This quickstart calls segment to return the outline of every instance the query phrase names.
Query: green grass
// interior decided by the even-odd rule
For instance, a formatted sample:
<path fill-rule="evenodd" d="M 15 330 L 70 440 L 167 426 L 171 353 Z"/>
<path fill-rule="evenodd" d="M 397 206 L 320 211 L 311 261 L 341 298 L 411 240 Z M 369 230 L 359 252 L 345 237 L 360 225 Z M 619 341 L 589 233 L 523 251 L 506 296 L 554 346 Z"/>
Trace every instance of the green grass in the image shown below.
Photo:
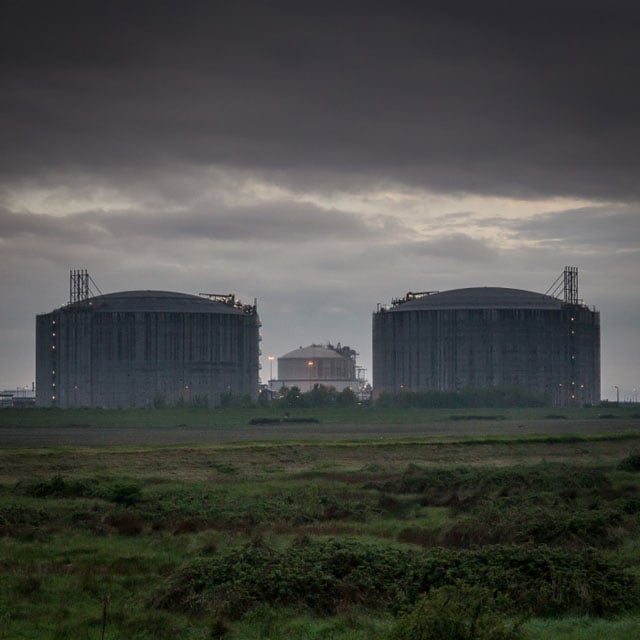
<path fill-rule="evenodd" d="M 475 417 L 490 417 L 498 415 L 507 420 L 544 420 L 551 415 L 561 415 L 571 420 L 599 420 L 602 415 L 612 415 L 616 418 L 632 419 L 638 412 L 637 408 L 624 407 L 551 409 L 547 408 L 497 409 L 424 409 L 374 408 L 365 405 L 347 408 L 281 409 L 266 407 L 215 409 L 189 407 L 154 409 L 99 409 L 91 408 L 69 409 L 40 408 L 0 410 L 0 426 L 61 426 L 76 425 L 98 427 L 102 426 L 169 427 L 183 426 L 212 428 L 242 426 L 257 417 L 280 418 L 287 412 L 293 417 L 317 417 L 322 423 L 345 424 L 412 424 Z"/>
<path fill-rule="evenodd" d="M 640 437 L 633 435 L 381 439 L 361 442 L 273 442 L 189 446 L 0 450 L 0 638 L 100 638 L 104 603 L 108 597 L 106 638 L 148 639 L 161 638 L 209 639 L 226 629 L 230 639 L 320 638 L 389 640 L 397 615 L 410 606 L 420 590 L 456 579 L 479 581 L 511 598 L 522 615 L 531 609 L 554 617 L 530 619 L 525 626 L 532 638 L 589 640 L 639 637 L 640 611 L 635 590 L 640 582 L 640 473 L 619 468 L 620 462 L 639 449 Z M 104 412 L 105 425 L 123 417 L 161 416 L 167 429 L 179 410 Z M 406 410 L 402 419 L 441 419 L 452 412 Z M 231 414 L 183 408 L 179 413 L 202 419 Z M 18 411 L 19 416 L 59 417 L 70 413 Z M 301 595 L 322 593 L 323 585 L 332 585 L 323 601 Z M 205 575 L 202 592 L 188 578 Z M 343 420 L 346 414 L 336 411 L 322 419 Z M 407 570 L 395 574 L 399 562 L 406 562 Z M 238 425 L 247 415 L 235 410 Z M 603 617 L 579 617 L 587 611 Z"/>
<path fill-rule="evenodd" d="M 599 639 L 614 640 L 631 640 L 640 637 L 640 616 L 624 617 L 616 619 L 595 619 L 587 617 L 568 617 L 561 619 L 535 619 L 528 622 L 525 627 L 530 634 L 532 640 L 595 640 Z"/>
<path fill-rule="evenodd" d="M 299 640 L 303 638 L 307 640 L 373 640 L 386 638 L 392 627 L 391 618 L 379 618 L 366 611 L 355 608 L 346 611 L 340 615 L 321 618 L 301 614 L 294 610 L 274 609 L 266 604 L 250 612 L 234 626 L 233 640 L 256 640 L 260 639 Z"/>

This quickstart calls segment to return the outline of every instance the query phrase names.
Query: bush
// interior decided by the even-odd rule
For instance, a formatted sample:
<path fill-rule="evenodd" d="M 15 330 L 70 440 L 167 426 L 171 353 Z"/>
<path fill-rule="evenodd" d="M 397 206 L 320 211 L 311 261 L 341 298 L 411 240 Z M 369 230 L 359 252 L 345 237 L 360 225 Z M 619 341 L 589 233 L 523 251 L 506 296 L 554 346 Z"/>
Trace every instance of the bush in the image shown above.
<path fill-rule="evenodd" d="M 526 638 L 519 624 L 510 622 L 504 615 L 508 609 L 508 605 L 504 598 L 497 598 L 488 588 L 458 583 L 459 584 L 441 587 L 421 596 L 409 613 L 399 618 L 396 628 L 391 636 L 392 640 L 518 640 Z"/>
<path fill-rule="evenodd" d="M 336 401 L 336 406 L 341 407 L 351 407 L 357 405 L 357 397 L 351 388 L 346 388 L 337 394 Z"/>
<path fill-rule="evenodd" d="M 634 577 L 593 549 L 581 551 L 560 549 L 540 545 L 533 547 L 522 547 L 510 545 L 491 545 L 476 551 L 455 551 L 447 549 L 432 549 L 412 563 L 411 570 L 415 572 L 412 583 L 417 592 L 408 593 L 412 602 L 422 592 L 459 581 L 481 585 L 508 597 L 521 612 L 530 612 L 540 616 L 564 615 L 568 613 L 600 616 L 613 615 L 634 606 L 638 595 L 638 585 Z"/>
<path fill-rule="evenodd" d="M 113 487 L 110 498 L 113 502 L 127 506 L 132 506 L 139 502 L 142 498 L 142 490 L 138 485 L 129 483 L 118 483 Z"/>
<path fill-rule="evenodd" d="M 104 522 L 115 529 L 119 534 L 129 536 L 136 536 L 141 534 L 144 529 L 144 520 L 138 515 L 126 511 L 110 513 L 104 518 Z"/>
<path fill-rule="evenodd" d="M 201 611 L 213 606 L 231 618 L 238 618 L 259 604 L 280 606 L 303 605 L 319 615 L 334 614 L 339 609 L 352 604 L 386 608 L 396 599 L 398 589 L 406 572 L 408 555 L 404 551 L 379 547 L 350 540 L 331 540 L 319 542 L 302 539 L 282 551 L 274 550 L 257 541 L 208 560 L 199 560 L 174 574 L 163 591 L 157 594 L 154 603 L 163 608 L 184 611 Z"/>
<path fill-rule="evenodd" d="M 16 484 L 13 491 L 18 494 L 41 498 L 46 497 L 66 498 L 71 497 L 85 497 L 94 495 L 98 484 L 89 480 L 68 480 L 59 475 L 57 475 L 48 480 L 26 481 L 21 481 Z"/>
<path fill-rule="evenodd" d="M 597 615 L 612 615 L 635 605 L 638 588 L 634 579 L 593 550 L 580 553 L 541 546 L 532 548 L 502 545 L 486 547 L 479 551 L 457 551 L 446 549 L 433 549 L 417 552 L 346 539 L 315 541 L 304 538 L 281 550 L 272 549 L 259 542 L 194 562 L 176 572 L 154 599 L 155 605 L 171 610 L 200 612 L 213 607 L 231 618 L 238 618 L 259 604 L 278 606 L 304 606 L 318 615 L 334 614 L 339 610 L 355 605 L 382 611 L 397 611 L 416 601 L 422 593 L 463 582 L 484 587 L 514 603 L 519 612 L 532 612 L 538 615 L 560 615 L 566 613 Z"/>
<path fill-rule="evenodd" d="M 42 580 L 39 575 L 31 574 L 26 574 L 18 577 L 13 588 L 14 593 L 22 597 L 31 597 L 38 596 L 42 590 Z"/>
<path fill-rule="evenodd" d="M 232 392 L 224 392 L 218 397 L 217 408 L 250 408 L 256 406 L 249 394 L 235 394 Z"/>
<path fill-rule="evenodd" d="M 431 496 L 437 502 L 443 494 L 457 494 L 459 501 L 470 496 L 487 497 L 492 494 L 504 496 L 525 496 L 534 492 L 560 492 L 572 489 L 585 489 L 602 490 L 610 487 L 611 483 L 603 471 L 596 469 L 578 469 L 568 465 L 543 463 L 525 470 L 519 467 L 491 468 L 478 468 L 468 467 L 433 469 L 426 469 L 410 465 L 403 474 L 378 485 L 370 485 L 388 492 L 410 494 L 423 493 L 429 505 Z"/>
<path fill-rule="evenodd" d="M 611 547 L 616 541 L 613 528 L 622 521 L 625 511 L 612 504 L 606 504 L 586 510 L 575 510 L 568 508 L 559 509 L 557 504 L 544 504 L 544 496 L 538 496 L 540 503 L 523 504 L 521 500 L 509 501 L 503 506 L 497 502 L 483 503 L 473 510 L 470 515 L 459 518 L 445 532 L 440 541 L 446 546 L 457 547 L 477 547 L 487 544 L 507 543 L 522 544 L 545 544 L 578 547 L 588 545 L 602 547 Z M 623 506 L 633 506 L 632 501 L 626 500 Z"/>
<path fill-rule="evenodd" d="M 300 389 L 296 385 L 290 388 L 282 387 L 280 390 L 280 398 L 277 404 L 278 407 L 285 408 L 301 408 L 307 406 L 307 401 Z"/>
<path fill-rule="evenodd" d="M 631 454 L 620 462 L 618 466 L 619 470 L 631 472 L 640 472 L 640 454 Z"/>
<path fill-rule="evenodd" d="M 315 384 L 313 388 L 307 392 L 302 392 L 299 387 L 295 386 L 290 388 L 282 387 L 279 394 L 281 396 L 275 405 L 281 408 L 306 408 L 351 407 L 357 405 L 357 396 L 350 388 L 346 388 L 339 392 L 332 386 L 327 386 L 320 384 Z"/>

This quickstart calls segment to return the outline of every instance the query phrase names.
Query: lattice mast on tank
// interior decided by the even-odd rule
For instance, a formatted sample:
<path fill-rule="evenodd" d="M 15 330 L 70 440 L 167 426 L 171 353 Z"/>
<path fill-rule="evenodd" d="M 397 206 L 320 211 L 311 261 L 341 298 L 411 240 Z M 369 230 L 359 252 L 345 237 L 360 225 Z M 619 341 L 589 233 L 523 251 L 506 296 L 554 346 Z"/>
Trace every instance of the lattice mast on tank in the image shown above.
<path fill-rule="evenodd" d="M 567 378 L 558 384 L 558 390 L 555 403 L 560 406 L 568 406 L 579 404 L 582 396 L 584 387 L 577 361 L 578 344 L 580 340 L 578 333 L 580 326 L 576 317 L 579 312 L 578 307 L 582 305 L 579 298 L 578 279 L 578 268 L 573 266 L 565 266 L 563 271 L 554 282 L 546 293 L 558 297 L 562 290 L 564 304 L 576 307 L 569 313 L 566 332 L 567 355 Z"/>
<path fill-rule="evenodd" d="M 575 305 L 579 304 L 578 285 L 578 267 L 566 266 L 563 273 L 564 279 L 564 299 L 565 303 L 573 304 Z"/>
<path fill-rule="evenodd" d="M 563 293 L 563 299 L 565 303 L 576 305 L 580 304 L 578 286 L 578 268 L 573 266 L 565 266 L 564 270 L 556 279 L 546 292 L 545 295 L 550 295 L 557 298 L 562 290 Z"/>
<path fill-rule="evenodd" d="M 102 293 L 89 274 L 87 269 L 71 269 L 69 279 L 69 304 L 82 302 L 97 294 L 103 295 Z"/>

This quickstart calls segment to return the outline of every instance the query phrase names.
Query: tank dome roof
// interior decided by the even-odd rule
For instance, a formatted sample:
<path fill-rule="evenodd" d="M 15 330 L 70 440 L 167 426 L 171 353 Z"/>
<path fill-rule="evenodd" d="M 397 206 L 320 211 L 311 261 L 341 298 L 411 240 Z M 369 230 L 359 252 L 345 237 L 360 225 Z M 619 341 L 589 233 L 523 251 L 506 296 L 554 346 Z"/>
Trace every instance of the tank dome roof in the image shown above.
<path fill-rule="evenodd" d="M 322 345 L 312 345 L 305 347 L 300 347 L 285 354 L 278 359 L 303 359 L 307 360 L 314 359 L 323 359 L 332 358 L 341 359 L 345 357 L 344 355 L 333 349 Z"/>
<path fill-rule="evenodd" d="M 243 308 L 205 297 L 175 292 L 146 290 L 132 291 L 117 292 L 93 297 L 62 307 L 66 311 L 89 308 L 101 312 L 154 312 L 187 313 L 238 314 L 243 314 Z"/>
<path fill-rule="evenodd" d="M 390 312 L 398 312 L 414 310 L 441 310 L 464 309 L 529 309 L 552 310 L 562 308 L 564 303 L 560 299 L 547 295 L 519 289 L 494 287 L 475 287 L 450 290 L 422 295 L 418 295 L 389 309 Z"/>

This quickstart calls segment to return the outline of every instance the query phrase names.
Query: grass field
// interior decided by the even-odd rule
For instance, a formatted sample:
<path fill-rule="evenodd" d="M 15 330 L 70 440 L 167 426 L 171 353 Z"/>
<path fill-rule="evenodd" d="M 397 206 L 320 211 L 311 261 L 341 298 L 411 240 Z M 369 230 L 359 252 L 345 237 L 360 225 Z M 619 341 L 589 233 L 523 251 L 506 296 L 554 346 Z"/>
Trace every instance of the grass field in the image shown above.
<path fill-rule="evenodd" d="M 73 425 L 90 426 L 174 427 L 179 426 L 214 427 L 243 426 L 256 417 L 281 418 L 286 410 L 268 407 L 217 409 L 184 407 L 157 409 L 100 409 L 90 408 L 68 409 L 35 408 L 29 409 L 0 409 L 0 426 L 69 426 Z M 623 419 L 640 419 L 640 407 L 604 407 L 551 409 L 547 408 L 465 409 L 388 409 L 358 406 L 343 408 L 286 409 L 291 418 L 315 416 L 323 423 L 344 424 L 407 424 L 438 421 L 444 421 L 485 416 L 489 419 L 524 421 L 550 420 L 567 420 L 595 421 Z"/>
<path fill-rule="evenodd" d="M 0 638 L 102 638 L 113 639 L 182 638 L 400 640 L 421 593 L 478 588 L 500 596 L 499 619 L 508 624 L 523 623 L 518 637 L 583 640 L 640 638 L 640 463 L 640 433 L 607 434 L 575 436 L 394 438 L 343 442 L 251 442 L 172 446 L 28 448 L 0 449 Z M 215 411 L 186 409 L 155 411 L 0 412 L 2 424 L 112 424 L 118 420 L 142 428 L 180 424 L 241 425 L 265 410 Z M 394 424 L 412 420 L 444 420 L 458 411 L 316 412 L 323 421 L 365 420 L 365 415 Z M 605 410 L 622 418 L 599 418 L 602 409 L 570 416 L 575 420 L 612 421 L 631 418 L 632 411 Z M 503 410 L 509 420 L 544 420 L 549 410 Z"/>

